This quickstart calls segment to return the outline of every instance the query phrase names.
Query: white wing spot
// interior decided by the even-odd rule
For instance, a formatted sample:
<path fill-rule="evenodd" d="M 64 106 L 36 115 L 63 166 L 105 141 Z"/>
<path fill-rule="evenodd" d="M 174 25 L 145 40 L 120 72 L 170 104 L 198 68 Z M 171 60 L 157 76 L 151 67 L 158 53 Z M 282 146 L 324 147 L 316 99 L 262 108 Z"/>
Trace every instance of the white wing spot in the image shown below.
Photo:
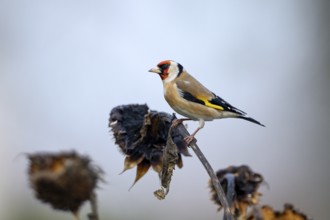
<path fill-rule="evenodd" d="M 180 95 L 181 96 L 183 96 L 184 93 L 183 92 L 181 89 L 177 88 L 178 92 Z"/>

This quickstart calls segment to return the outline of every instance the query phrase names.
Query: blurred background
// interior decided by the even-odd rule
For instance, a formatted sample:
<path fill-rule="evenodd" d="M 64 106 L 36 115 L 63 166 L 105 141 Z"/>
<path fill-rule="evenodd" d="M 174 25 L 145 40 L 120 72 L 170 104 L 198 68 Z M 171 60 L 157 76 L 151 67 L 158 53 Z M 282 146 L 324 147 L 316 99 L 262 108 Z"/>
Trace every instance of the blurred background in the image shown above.
<path fill-rule="evenodd" d="M 330 186 L 329 161 L 330 150 L 329 83 L 329 1 L 290 0 L 268 1 L 146 1 L 82 1 L 0 0 L 0 174 L 0 220 L 47 219 L 72 219 L 69 214 L 53 210 L 35 199 L 28 183 L 26 153 L 45 151 L 54 152 L 73 149 L 92 158 L 106 172 L 105 181 L 97 192 L 101 219 L 125 220 L 130 219 L 189 219 L 193 220 L 222 218 L 216 207 L 209 199 L 208 175 L 196 157 L 184 158 L 184 168 L 175 170 L 169 195 L 164 201 L 158 201 L 152 193 L 159 188 L 158 175 L 151 170 L 139 181 L 132 190 L 128 191 L 135 177 L 135 170 L 130 170 L 121 175 L 124 157 L 119 151 L 107 126 L 110 109 L 118 105 L 135 103 L 147 104 L 151 109 L 173 113 L 163 97 L 162 82 L 156 74 L 152 74 L 147 71 L 162 60 L 171 59 L 180 62 L 187 70 L 215 93 L 267 126 L 264 128 L 242 120 L 228 119 L 209 122 L 197 136 L 199 145 L 216 171 L 231 165 L 249 165 L 254 171 L 262 174 L 268 184 L 261 187 L 261 204 L 268 204 L 279 210 L 288 202 L 315 219 L 327 219 L 329 208 Z M 86 204 L 80 212 L 83 220 L 91 207 Z M 188 122 L 188 129 L 193 132 L 198 122 Z"/>

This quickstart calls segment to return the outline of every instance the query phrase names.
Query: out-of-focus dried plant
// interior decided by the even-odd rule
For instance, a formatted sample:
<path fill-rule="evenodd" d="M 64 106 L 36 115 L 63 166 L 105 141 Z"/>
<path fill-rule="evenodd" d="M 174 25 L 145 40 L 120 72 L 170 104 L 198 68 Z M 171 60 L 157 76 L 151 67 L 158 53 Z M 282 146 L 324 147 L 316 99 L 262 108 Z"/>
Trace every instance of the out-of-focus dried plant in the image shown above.
<path fill-rule="evenodd" d="M 54 209 L 66 211 L 71 211 L 74 215 L 76 219 L 79 219 L 78 213 L 79 209 L 84 202 L 95 196 L 94 191 L 97 186 L 99 180 L 101 180 L 102 170 L 96 166 L 92 164 L 90 159 L 86 156 L 82 156 L 73 151 L 68 152 L 54 153 L 42 153 L 28 154 L 28 158 L 30 163 L 28 171 L 30 184 L 35 194 L 36 198 L 51 205 Z M 97 213 L 93 213 L 95 219 L 97 219 Z"/>
<path fill-rule="evenodd" d="M 229 204 L 236 218 L 245 219 L 247 214 L 247 209 L 250 205 L 254 205 L 258 203 L 261 193 L 257 191 L 260 185 L 263 181 L 262 175 L 254 172 L 246 165 L 240 166 L 230 166 L 226 169 L 223 169 L 216 172 L 218 178 L 227 196 L 226 196 Z M 211 182 L 209 180 L 209 185 L 211 189 L 211 198 L 215 203 L 219 205 L 219 211 L 222 207 L 217 195 Z"/>
<path fill-rule="evenodd" d="M 243 165 L 241 166 L 229 166 L 228 168 L 217 171 L 217 176 L 226 193 L 227 200 L 234 214 L 235 219 L 244 220 L 308 220 L 309 218 L 304 214 L 298 211 L 290 204 L 285 204 L 283 212 L 275 211 L 271 206 L 262 206 L 260 209 L 259 202 L 261 194 L 258 190 L 259 186 L 265 181 L 261 174 L 253 172 L 247 165 Z M 222 207 L 217 195 L 210 180 L 209 185 L 211 189 L 211 198 L 215 203 L 219 205 L 219 211 Z"/>
<path fill-rule="evenodd" d="M 151 166 L 157 173 L 161 173 L 163 165 L 163 154 L 166 144 L 173 116 L 164 112 L 150 111 L 147 105 L 142 105 L 137 104 L 133 105 L 123 105 L 113 108 L 110 113 L 109 125 L 115 139 L 115 143 L 120 147 L 120 149 L 125 155 L 124 167 L 123 172 L 137 166 L 136 177 L 132 186 L 147 173 L 147 172 Z M 176 165 L 180 168 L 183 166 L 182 155 L 186 156 L 190 156 L 187 145 L 184 141 L 184 137 L 181 133 L 173 131 L 171 136 L 177 148 L 177 158 Z"/>
<path fill-rule="evenodd" d="M 284 210 L 282 212 L 278 211 L 273 211 L 275 210 L 271 207 L 266 205 L 259 208 L 254 209 L 246 219 L 249 220 L 307 220 L 309 219 L 306 215 L 295 209 L 293 205 L 289 204 L 285 204 L 284 206 Z"/>

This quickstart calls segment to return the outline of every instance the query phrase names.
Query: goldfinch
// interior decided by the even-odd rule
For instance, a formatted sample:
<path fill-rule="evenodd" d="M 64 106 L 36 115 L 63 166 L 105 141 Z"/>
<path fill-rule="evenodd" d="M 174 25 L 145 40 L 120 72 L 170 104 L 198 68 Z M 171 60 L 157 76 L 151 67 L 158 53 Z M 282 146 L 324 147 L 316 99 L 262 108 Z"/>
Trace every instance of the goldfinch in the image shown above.
<path fill-rule="evenodd" d="M 178 113 L 188 118 L 185 118 L 176 120 L 173 124 L 174 126 L 186 120 L 199 120 L 199 127 L 189 136 L 185 137 L 185 141 L 189 144 L 194 138 L 197 132 L 204 127 L 205 121 L 211 121 L 215 119 L 228 118 L 239 118 L 264 126 L 264 125 L 252 118 L 246 116 L 246 113 L 233 106 L 212 92 L 204 86 L 186 71 L 182 65 L 172 60 L 166 60 L 161 62 L 155 67 L 149 70 L 149 72 L 158 73 L 163 83 L 164 92 L 164 96 L 169 105 Z"/>

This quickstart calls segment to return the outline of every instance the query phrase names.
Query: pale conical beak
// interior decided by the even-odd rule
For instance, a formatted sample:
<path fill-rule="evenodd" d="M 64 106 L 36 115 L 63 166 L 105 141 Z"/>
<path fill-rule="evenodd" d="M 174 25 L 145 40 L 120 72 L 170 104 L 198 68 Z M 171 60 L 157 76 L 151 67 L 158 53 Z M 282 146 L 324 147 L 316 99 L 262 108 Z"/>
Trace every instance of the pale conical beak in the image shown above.
<path fill-rule="evenodd" d="M 161 71 L 159 67 L 155 67 L 151 69 L 150 68 L 149 72 L 157 73 L 160 74 L 161 72 Z"/>

